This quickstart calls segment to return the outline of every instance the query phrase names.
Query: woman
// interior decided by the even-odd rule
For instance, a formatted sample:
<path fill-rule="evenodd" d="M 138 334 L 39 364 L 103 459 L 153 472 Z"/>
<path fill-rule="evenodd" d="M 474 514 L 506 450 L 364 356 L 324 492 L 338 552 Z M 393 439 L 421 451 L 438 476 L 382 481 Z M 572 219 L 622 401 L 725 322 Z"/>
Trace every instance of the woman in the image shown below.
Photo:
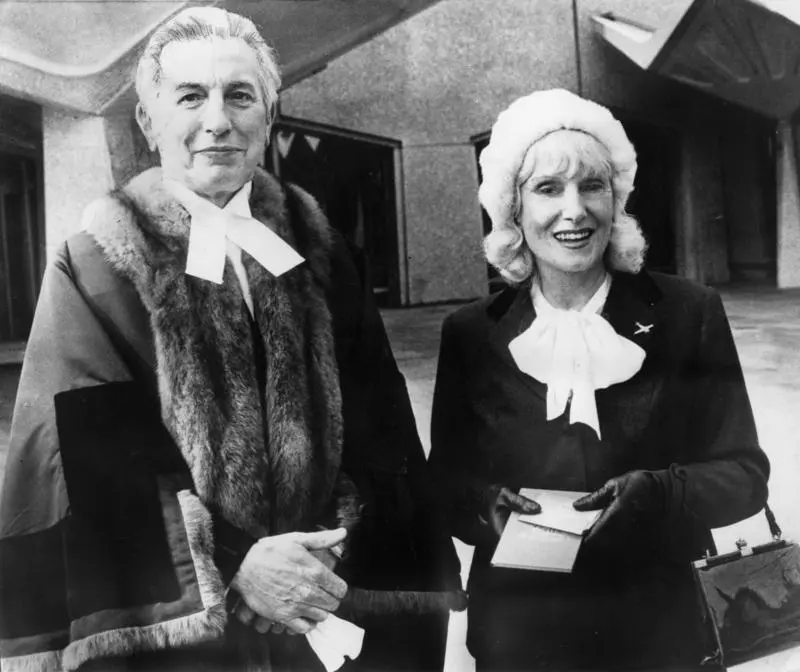
<path fill-rule="evenodd" d="M 684 279 L 642 271 L 646 244 L 636 222 L 624 211 L 636 171 L 636 154 L 621 125 L 605 108 L 558 89 L 521 97 L 499 116 L 480 162 L 484 174 L 479 196 L 494 225 L 485 242 L 486 257 L 510 284 L 506 290 L 456 311 L 444 322 L 433 409 L 431 463 L 435 478 L 443 484 L 452 533 L 476 547 L 469 583 L 470 599 L 468 645 L 479 670 L 542 669 L 690 669 L 700 661 L 690 562 L 712 547 L 711 528 L 731 524 L 757 512 L 765 502 L 769 464 L 759 444 L 738 358 L 721 300 L 713 290 Z M 584 539 L 572 575 L 491 568 L 491 556 L 510 511 L 537 512 L 539 506 L 515 493 L 522 487 L 590 492 L 576 507 L 606 510 Z"/>

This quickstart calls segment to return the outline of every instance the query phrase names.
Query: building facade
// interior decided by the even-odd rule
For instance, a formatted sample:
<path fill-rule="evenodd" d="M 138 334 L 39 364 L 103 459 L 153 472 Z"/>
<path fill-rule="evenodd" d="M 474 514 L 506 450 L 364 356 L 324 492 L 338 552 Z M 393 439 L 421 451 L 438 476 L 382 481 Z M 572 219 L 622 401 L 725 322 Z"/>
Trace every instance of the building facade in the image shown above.
<path fill-rule="evenodd" d="M 796 157 L 792 120 L 756 112 L 702 88 L 646 70 L 604 40 L 596 19 L 610 14 L 634 18 L 642 42 L 666 25 L 670 30 L 700 19 L 690 13 L 705 10 L 706 31 L 692 47 L 712 54 L 721 69 L 736 78 L 737 57 L 745 70 L 752 65 L 733 41 L 712 33 L 737 20 L 751 26 L 752 1 L 630 0 L 498 0 L 488 5 L 474 0 L 445 0 L 332 63 L 327 69 L 284 92 L 281 111 L 287 120 L 301 120 L 308 133 L 316 126 L 318 138 L 357 132 L 396 143 L 397 217 L 370 222 L 374 227 L 396 223 L 397 230 L 382 233 L 396 238 L 396 258 L 381 263 L 395 263 L 398 285 L 391 290 L 391 303 L 400 305 L 469 299 L 490 292 L 491 277 L 482 258 L 481 239 L 487 228 L 477 198 L 479 179 L 478 154 L 498 113 L 516 98 L 537 89 L 561 87 L 609 106 L 624 124 L 639 153 L 640 170 L 629 210 L 638 217 L 650 243 L 649 267 L 683 275 L 708 283 L 747 281 L 788 287 L 800 284 Z M 760 51 L 787 22 L 800 38 L 800 27 L 775 14 L 773 24 L 766 19 L 753 40 Z M 743 84 L 755 91 L 760 83 L 754 79 Z M 769 9 L 757 6 L 754 11 L 774 15 Z"/>

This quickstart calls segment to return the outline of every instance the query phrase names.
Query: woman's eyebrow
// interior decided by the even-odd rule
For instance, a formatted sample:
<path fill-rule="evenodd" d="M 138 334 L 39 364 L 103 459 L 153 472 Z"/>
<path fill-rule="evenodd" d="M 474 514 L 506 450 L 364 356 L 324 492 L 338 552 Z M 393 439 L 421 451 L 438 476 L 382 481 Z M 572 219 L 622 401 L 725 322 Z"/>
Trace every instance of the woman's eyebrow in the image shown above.
<path fill-rule="evenodd" d="M 538 181 L 552 179 L 564 179 L 564 175 L 559 173 L 555 173 L 549 174 L 536 175 L 532 175 L 529 179 L 531 181 Z"/>

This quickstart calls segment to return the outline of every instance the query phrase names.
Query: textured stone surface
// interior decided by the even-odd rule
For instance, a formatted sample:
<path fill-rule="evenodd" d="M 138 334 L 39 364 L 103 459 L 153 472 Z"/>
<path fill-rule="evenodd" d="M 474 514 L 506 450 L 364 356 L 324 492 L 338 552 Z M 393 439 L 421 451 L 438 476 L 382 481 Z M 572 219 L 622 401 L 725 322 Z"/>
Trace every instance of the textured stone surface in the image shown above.
<path fill-rule="evenodd" d="M 98 117 L 77 115 L 46 107 L 43 111 L 43 135 L 46 245 L 49 258 L 56 247 L 68 236 L 80 230 L 81 216 L 85 208 L 92 200 L 105 194 L 113 186 L 111 166 L 105 132 L 104 118 Z"/>
<path fill-rule="evenodd" d="M 330 64 L 325 71 L 291 88 L 284 95 L 282 105 L 283 114 L 412 142 L 466 142 L 471 135 L 488 130 L 497 114 L 515 98 L 534 89 L 560 86 L 574 90 L 577 84 L 571 6 L 569 1 L 535 2 L 528 0 L 498 0 L 492 4 L 467 0 L 445 0 Z"/>
<path fill-rule="evenodd" d="M 477 195 L 478 180 L 475 152 L 473 145 L 408 147 L 404 149 L 403 161 L 410 304 L 474 298 L 487 293 L 486 268 L 482 258 L 482 223 Z"/>
<path fill-rule="evenodd" d="M 281 110 L 284 115 L 401 140 L 404 144 L 405 201 L 410 303 L 472 298 L 486 292 L 486 270 L 481 258 L 481 213 L 477 198 L 476 160 L 470 137 L 489 130 L 498 113 L 515 98 L 538 88 L 561 87 L 576 90 L 577 76 L 571 2 L 562 0 L 555 3 L 526 0 L 499 0 L 490 4 L 468 0 L 445 0 L 330 64 L 326 70 L 284 92 Z"/>

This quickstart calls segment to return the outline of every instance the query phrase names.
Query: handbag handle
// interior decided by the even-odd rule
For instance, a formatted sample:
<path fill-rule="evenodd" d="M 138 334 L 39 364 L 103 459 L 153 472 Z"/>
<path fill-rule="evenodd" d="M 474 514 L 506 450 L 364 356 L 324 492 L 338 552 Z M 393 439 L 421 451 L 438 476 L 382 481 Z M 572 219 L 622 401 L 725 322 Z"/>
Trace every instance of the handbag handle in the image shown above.
<path fill-rule="evenodd" d="M 775 516 L 768 503 L 765 502 L 764 511 L 769 527 L 771 535 L 775 540 L 780 540 L 782 536 L 782 531 L 776 520 Z"/>

